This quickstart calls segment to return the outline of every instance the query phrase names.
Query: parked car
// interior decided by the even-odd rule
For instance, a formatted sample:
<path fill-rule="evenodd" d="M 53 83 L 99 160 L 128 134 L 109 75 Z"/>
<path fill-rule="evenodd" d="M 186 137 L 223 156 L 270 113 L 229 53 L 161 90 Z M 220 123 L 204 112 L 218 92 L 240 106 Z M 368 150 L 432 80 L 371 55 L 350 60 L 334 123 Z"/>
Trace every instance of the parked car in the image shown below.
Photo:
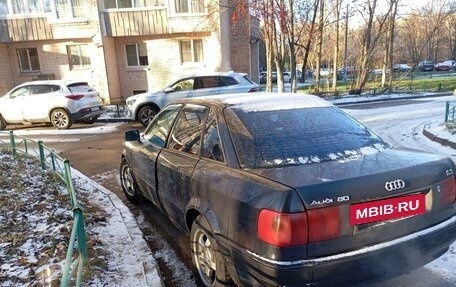
<path fill-rule="evenodd" d="M 412 68 L 409 65 L 405 64 L 396 64 L 394 65 L 393 66 L 393 71 L 396 72 L 407 72 L 411 71 Z"/>
<path fill-rule="evenodd" d="M 332 73 L 330 69 L 325 68 L 321 68 L 320 71 L 320 77 L 328 77 L 332 75 Z M 313 73 L 313 77 L 316 77 L 316 70 L 314 70 Z"/>
<path fill-rule="evenodd" d="M 174 100 L 199 96 L 214 95 L 230 93 L 259 92 L 259 85 L 251 80 L 246 73 L 239 73 L 231 71 L 232 72 L 217 72 L 191 75 L 182 77 L 170 83 L 163 89 L 157 92 L 149 92 L 136 95 L 129 97 L 126 102 L 128 116 L 132 119 L 140 122 L 143 126 L 147 126 L 155 116 L 165 105 Z"/>
<path fill-rule="evenodd" d="M 455 70 L 456 68 L 456 61 L 451 60 L 447 60 L 436 64 L 435 66 L 435 70 L 438 71 L 446 71 Z"/>
<path fill-rule="evenodd" d="M 343 80 L 347 75 L 347 78 L 353 78 L 355 77 L 357 72 L 355 68 L 353 67 L 345 67 L 347 68 L 342 67 L 337 70 L 337 79 L 339 80 Z"/>
<path fill-rule="evenodd" d="M 421 61 L 417 66 L 418 70 L 421 71 L 433 71 L 434 69 L 434 65 L 435 65 L 433 61 Z"/>
<path fill-rule="evenodd" d="M 447 62 L 440 62 L 436 64 L 434 68 L 436 72 L 437 71 L 448 71 L 450 70 L 451 64 Z"/>
<path fill-rule="evenodd" d="M 55 80 L 27 82 L 14 88 L 0 99 L 0 130 L 4 130 L 8 124 L 43 123 L 50 123 L 59 129 L 69 129 L 74 122 L 94 123 L 100 115 L 104 113 L 102 100 L 97 92 L 89 86 L 87 82 Z"/>
<path fill-rule="evenodd" d="M 444 254 L 456 239 L 455 165 L 450 158 L 408 149 L 395 149 L 337 107 L 315 96 L 299 94 L 246 93 L 179 100 L 170 104 L 161 111 L 142 134 L 137 130 L 126 132 L 120 167 L 121 186 L 127 198 L 135 203 L 144 197 L 156 204 L 175 224 L 190 234 L 190 246 L 193 262 L 204 286 L 220 286 L 219 282 L 233 282 L 240 286 L 319 286 L 326 283 L 330 286 L 401 274 L 423 265 Z"/>

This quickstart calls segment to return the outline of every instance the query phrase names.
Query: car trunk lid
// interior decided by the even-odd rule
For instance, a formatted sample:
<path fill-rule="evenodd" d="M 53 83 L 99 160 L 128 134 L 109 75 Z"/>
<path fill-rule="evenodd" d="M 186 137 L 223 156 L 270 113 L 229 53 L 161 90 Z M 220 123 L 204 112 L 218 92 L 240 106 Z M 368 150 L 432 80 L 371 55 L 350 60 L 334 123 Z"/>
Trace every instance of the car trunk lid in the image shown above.
<path fill-rule="evenodd" d="M 299 195 L 307 211 L 309 220 L 309 235 L 308 256 L 312 258 L 334 254 L 393 239 L 429 227 L 442 221 L 454 214 L 454 191 L 455 187 L 454 174 L 454 165 L 450 159 L 435 155 L 413 151 L 388 149 L 382 152 L 363 156 L 343 162 L 333 161 L 274 169 L 254 170 L 253 172 L 275 181 L 283 183 L 295 189 Z M 323 240 L 311 240 L 313 228 L 323 228 L 337 225 L 337 234 L 331 238 Z M 327 224 L 322 216 L 327 214 L 331 222 Z"/>

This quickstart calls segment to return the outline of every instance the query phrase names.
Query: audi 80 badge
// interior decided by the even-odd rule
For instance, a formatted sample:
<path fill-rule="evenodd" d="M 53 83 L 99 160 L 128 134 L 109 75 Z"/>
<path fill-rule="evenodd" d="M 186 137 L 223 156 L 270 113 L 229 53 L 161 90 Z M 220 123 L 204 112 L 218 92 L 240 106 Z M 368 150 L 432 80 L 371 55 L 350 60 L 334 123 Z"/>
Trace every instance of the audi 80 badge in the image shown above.
<path fill-rule="evenodd" d="M 195 269 L 203 286 L 237 285 L 242 286 L 342 286 L 374 278 L 378 280 L 405 273 L 424 265 L 445 253 L 456 238 L 456 188 L 453 161 L 447 157 L 409 149 L 395 149 L 337 107 L 317 97 L 308 95 L 258 93 L 214 96 L 175 101 L 162 110 L 142 133 L 136 130 L 126 132 L 120 168 L 121 185 L 126 196 L 133 203 L 145 198 L 153 203 L 179 227 L 189 233 L 189 245 Z"/>

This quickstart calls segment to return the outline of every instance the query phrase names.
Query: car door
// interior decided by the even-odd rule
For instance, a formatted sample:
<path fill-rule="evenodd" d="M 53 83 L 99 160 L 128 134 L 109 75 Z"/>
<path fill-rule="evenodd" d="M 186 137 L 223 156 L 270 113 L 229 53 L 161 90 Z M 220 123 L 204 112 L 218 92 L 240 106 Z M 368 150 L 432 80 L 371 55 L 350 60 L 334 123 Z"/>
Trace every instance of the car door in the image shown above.
<path fill-rule="evenodd" d="M 9 94 L 2 97 L 1 106 L 0 108 L 2 115 L 7 122 L 24 122 L 23 110 L 22 112 L 23 103 L 30 93 L 31 88 L 28 84 L 27 86 L 22 86 L 12 90 Z"/>
<path fill-rule="evenodd" d="M 141 190 L 153 203 L 161 208 L 161 204 L 157 195 L 156 162 L 159 154 L 165 146 L 167 139 L 173 123 L 182 105 L 170 105 L 161 112 L 145 130 L 142 136 L 142 142 L 135 145 L 131 154 L 130 166 L 132 167 L 135 178 Z"/>
<path fill-rule="evenodd" d="M 223 81 L 221 81 L 220 77 L 216 76 L 202 76 L 198 77 L 195 77 L 195 83 L 194 87 L 196 96 L 209 96 L 213 95 L 224 94 L 227 90 L 225 85 Z"/>
<path fill-rule="evenodd" d="M 186 105 L 180 113 L 170 134 L 168 143 L 166 148 L 160 153 L 157 164 L 157 191 L 164 210 L 174 222 L 183 227 L 185 226 L 184 213 L 185 208 L 191 197 L 191 181 L 193 170 L 199 160 L 201 145 L 201 135 L 205 120 L 208 108 L 204 106 L 196 105 Z"/>
<path fill-rule="evenodd" d="M 49 119 L 50 105 L 53 101 L 52 98 L 59 96 L 59 92 L 61 89 L 59 85 L 51 84 L 36 84 L 29 86 L 31 87 L 29 95 L 25 97 L 22 106 L 23 111 L 24 119 L 28 121 L 46 121 Z"/>

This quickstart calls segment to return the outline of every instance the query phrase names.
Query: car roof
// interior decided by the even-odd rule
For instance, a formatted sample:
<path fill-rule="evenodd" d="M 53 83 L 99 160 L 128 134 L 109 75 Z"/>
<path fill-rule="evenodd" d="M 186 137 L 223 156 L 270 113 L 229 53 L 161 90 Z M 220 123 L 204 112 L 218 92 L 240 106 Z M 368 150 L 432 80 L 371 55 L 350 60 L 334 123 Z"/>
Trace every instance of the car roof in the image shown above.
<path fill-rule="evenodd" d="M 203 72 L 191 74 L 186 75 L 179 77 L 179 79 L 191 77 L 195 77 L 212 76 L 230 76 L 236 74 L 243 75 L 247 75 L 246 73 L 242 73 L 231 71 L 227 71 L 223 72 Z"/>
<path fill-rule="evenodd" d="M 87 81 L 83 81 L 65 80 L 39 80 L 37 81 L 25 82 L 17 86 L 30 85 L 67 85 L 79 83 L 83 84 L 87 84 Z"/>
<path fill-rule="evenodd" d="M 216 105 L 240 109 L 246 112 L 261 111 L 288 110 L 308 108 L 313 108 L 330 107 L 334 105 L 329 102 L 317 96 L 301 93 L 298 94 L 294 93 L 278 93 L 258 92 L 256 93 L 247 93 L 227 94 L 212 96 L 197 97 L 179 100 L 175 103 L 185 103 L 202 104 L 206 103 Z"/>

